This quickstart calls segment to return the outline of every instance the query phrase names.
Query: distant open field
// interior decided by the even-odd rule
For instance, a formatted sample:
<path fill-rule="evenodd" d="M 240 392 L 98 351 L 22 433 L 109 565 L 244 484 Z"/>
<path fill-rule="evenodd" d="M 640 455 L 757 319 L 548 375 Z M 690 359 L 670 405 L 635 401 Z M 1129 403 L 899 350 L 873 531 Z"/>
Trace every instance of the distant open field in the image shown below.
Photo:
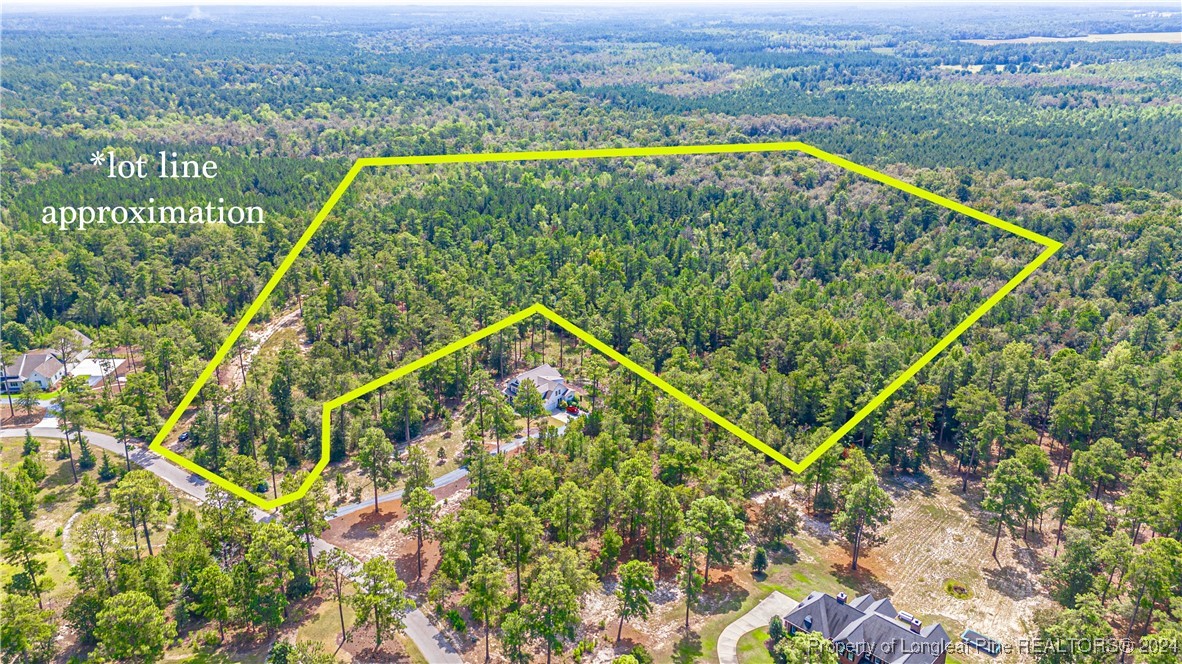
<path fill-rule="evenodd" d="M 1031 36 L 1022 38 L 1000 39 L 970 39 L 961 41 L 983 46 L 989 46 L 1003 44 L 1020 44 L 1049 43 L 1075 41 L 1098 42 L 1127 41 L 1141 41 L 1182 44 L 1182 31 L 1165 32 L 1091 34 L 1084 36 L 1062 37 Z"/>

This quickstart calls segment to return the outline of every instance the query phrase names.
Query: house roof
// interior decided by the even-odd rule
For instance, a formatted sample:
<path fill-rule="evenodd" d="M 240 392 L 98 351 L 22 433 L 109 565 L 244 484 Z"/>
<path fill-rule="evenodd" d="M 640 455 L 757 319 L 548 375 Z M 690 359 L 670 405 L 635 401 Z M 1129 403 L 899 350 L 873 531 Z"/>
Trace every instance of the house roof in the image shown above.
<path fill-rule="evenodd" d="M 564 380 L 559 371 L 549 364 L 543 364 L 522 373 L 515 377 L 515 380 L 520 381 L 528 378 L 532 380 L 536 383 L 540 380 L 555 381 L 562 381 Z"/>
<path fill-rule="evenodd" d="M 34 372 L 46 377 L 51 378 L 63 369 L 62 365 L 52 354 L 50 350 L 35 350 L 21 355 L 13 364 L 4 367 L 5 376 L 18 376 L 24 380 L 29 380 Z"/>
<path fill-rule="evenodd" d="M 510 382 L 510 389 L 514 394 L 521 381 L 528 379 L 534 383 L 540 393 L 544 395 L 557 389 L 565 387 L 565 380 L 557 369 L 548 364 L 543 364 L 518 375 Z"/>
<path fill-rule="evenodd" d="M 113 358 L 88 358 L 70 366 L 69 370 L 71 375 L 76 377 L 81 376 L 88 377 L 92 385 L 107 376 L 118 375 L 118 371 L 127 361 L 123 359 Z"/>
<path fill-rule="evenodd" d="M 71 330 L 74 334 L 79 345 L 83 349 L 89 349 L 93 345 L 93 341 L 85 334 L 77 330 Z"/>
<path fill-rule="evenodd" d="M 802 629 L 807 618 L 811 619 L 810 631 L 818 632 L 845 652 L 865 652 L 891 664 L 932 664 L 951 645 L 951 639 L 939 623 L 922 627 L 918 633 L 913 631 L 910 624 L 899 619 L 899 614 L 888 598 L 876 599 L 869 593 L 845 603 L 826 593 L 813 592 L 785 617 L 786 621 Z"/>

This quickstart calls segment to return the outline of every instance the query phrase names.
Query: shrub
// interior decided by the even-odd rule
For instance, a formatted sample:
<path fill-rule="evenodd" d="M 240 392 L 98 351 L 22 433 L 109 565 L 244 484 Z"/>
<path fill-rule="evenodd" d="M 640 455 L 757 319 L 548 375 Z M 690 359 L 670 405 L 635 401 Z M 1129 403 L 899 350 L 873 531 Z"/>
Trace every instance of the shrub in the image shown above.
<path fill-rule="evenodd" d="M 26 456 L 40 452 L 40 443 L 37 439 L 33 438 L 30 432 L 27 429 L 22 450 L 22 456 Z"/>
<path fill-rule="evenodd" d="M 780 546 L 788 535 L 796 534 L 799 529 L 800 513 L 786 499 L 778 497 L 771 497 L 763 503 L 756 519 L 756 525 L 760 538 L 767 544 L 774 548 Z"/>
<path fill-rule="evenodd" d="M 785 632 L 782 618 L 777 615 L 772 617 L 769 623 L 769 628 L 768 633 L 773 645 L 783 638 Z"/>
<path fill-rule="evenodd" d="M 972 591 L 966 583 L 953 579 L 947 579 L 944 584 L 945 591 L 952 597 L 963 600 L 972 598 Z"/>
<path fill-rule="evenodd" d="M 266 662 L 269 664 L 287 664 L 289 656 L 292 650 L 292 645 L 286 642 L 277 640 L 272 647 L 268 655 Z"/>
<path fill-rule="evenodd" d="M 631 652 L 632 657 L 636 660 L 637 664 L 654 664 L 654 660 L 653 658 L 642 645 L 636 645 Z"/>
<path fill-rule="evenodd" d="M 455 632 L 460 633 L 464 633 L 467 627 L 466 622 L 460 613 L 456 609 L 452 609 L 445 612 L 445 617 Z"/>
<path fill-rule="evenodd" d="M 79 494 L 81 498 L 81 506 L 84 508 L 91 508 L 96 505 L 99 493 L 99 487 L 91 477 L 87 474 L 82 474 L 79 487 Z"/>
<path fill-rule="evenodd" d="M 572 657 L 574 662 L 579 663 L 584 655 L 593 653 L 596 647 L 596 642 L 593 640 L 581 640 L 572 651 Z"/>
<path fill-rule="evenodd" d="M 766 550 L 762 547 L 757 547 L 754 552 L 752 560 L 752 570 L 754 574 L 761 575 L 768 569 L 768 558 Z"/>
<path fill-rule="evenodd" d="M 99 469 L 98 474 L 99 479 L 104 482 L 112 480 L 117 476 L 117 472 L 111 464 L 109 455 L 104 451 L 102 455 L 102 462 Z"/>
<path fill-rule="evenodd" d="M 598 555 L 597 567 L 601 570 L 601 575 L 605 575 L 613 569 L 618 561 L 618 558 L 622 549 L 623 542 L 622 538 L 614 528 L 608 527 L 604 532 L 602 539 L 602 547 Z"/>
<path fill-rule="evenodd" d="M 79 438 L 79 447 L 80 451 L 78 461 L 79 467 L 83 470 L 88 470 L 94 468 L 97 463 L 95 456 L 88 442 L 85 438 Z"/>
<path fill-rule="evenodd" d="M 201 633 L 199 642 L 203 647 L 212 650 L 221 644 L 220 639 L 216 630 L 206 630 Z"/>

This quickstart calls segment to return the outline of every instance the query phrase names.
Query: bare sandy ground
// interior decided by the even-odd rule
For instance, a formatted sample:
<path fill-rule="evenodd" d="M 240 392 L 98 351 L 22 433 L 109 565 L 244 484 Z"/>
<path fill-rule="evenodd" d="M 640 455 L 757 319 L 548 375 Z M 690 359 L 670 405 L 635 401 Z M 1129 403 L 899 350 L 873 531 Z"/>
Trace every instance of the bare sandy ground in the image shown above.
<path fill-rule="evenodd" d="M 1037 633 L 1032 620 L 1036 609 L 1053 606 L 1037 580 L 1051 551 L 1039 551 L 1037 547 L 1053 544 L 1054 534 L 1048 529 L 1046 538 L 1031 530 L 1027 544 L 1003 531 L 996 561 L 992 557 L 995 529 L 988 521 L 989 515 L 980 509 L 981 491 L 979 482 L 970 481 L 968 495 L 961 495 L 959 478 L 939 472 L 932 472 L 928 483 L 902 477 L 887 483 L 895 505 L 892 523 L 884 530 L 889 541 L 860 560 L 858 574 L 850 572 L 848 555 L 844 549 L 833 550 L 834 572 L 839 579 L 848 578 L 877 596 L 889 595 L 897 608 L 921 616 L 925 623 L 938 620 L 956 643 L 966 626 L 1013 646 Z M 964 600 L 954 597 L 944 588 L 950 579 L 967 588 L 972 595 Z M 1017 655 L 1003 655 L 994 661 L 1020 661 Z"/>

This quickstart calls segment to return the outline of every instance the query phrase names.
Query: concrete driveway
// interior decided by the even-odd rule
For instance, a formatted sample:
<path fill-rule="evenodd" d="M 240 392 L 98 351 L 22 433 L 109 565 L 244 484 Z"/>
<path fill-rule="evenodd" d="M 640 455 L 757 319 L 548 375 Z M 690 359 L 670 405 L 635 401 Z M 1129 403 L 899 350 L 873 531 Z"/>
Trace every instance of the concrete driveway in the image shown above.
<path fill-rule="evenodd" d="M 773 616 L 785 616 L 797 606 L 797 602 L 778 591 L 773 591 L 768 597 L 763 600 L 751 610 L 727 626 L 719 637 L 718 644 L 718 659 L 721 664 L 739 664 L 737 648 L 739 639 L 744 635 L 758 628 L 766 628 Z"/>

